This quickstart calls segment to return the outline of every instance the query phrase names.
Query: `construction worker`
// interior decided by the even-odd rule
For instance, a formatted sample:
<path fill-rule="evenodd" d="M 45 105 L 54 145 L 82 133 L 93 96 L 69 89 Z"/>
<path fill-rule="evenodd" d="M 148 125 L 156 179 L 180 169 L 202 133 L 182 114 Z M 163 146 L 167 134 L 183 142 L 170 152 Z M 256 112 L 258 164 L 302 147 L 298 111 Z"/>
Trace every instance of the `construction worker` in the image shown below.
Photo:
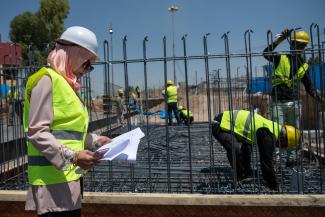
<path fill-rule="evenodd" d="M 9 110 L 9 125 L 13 125 L 14 116 L 16 113 L 19 117 L 20 115 L 20 108 L 18 98 L 18 94 L 16 90 L 16 86 L 14 85 L 12 86 L 11 86 L 7 96 L 8 96 Z"/>
<path fill-rule="evenodd" d="M 178 108 L 180 115 L 181 122 L 182 122 L 186 125 L 188 125 L 192 124 L 192 123 L 194 119 L 192 112 L 187 110 L 182 106 L 179 106 Z"/>
<path fill-rule="evenodd" d="M 117 92 L 118 92 L 118 96 L 116 98 L 116 111 L 118 120 L 118 124 L 123 126 L 124 124 L 124 115 L 125 111 L 124 100 L 124 91 L 121 87 Z"/>
<path fill-rule="evenodd" d="M 136 95 L 137 93 L 137 98 L 140 99 L 141 95 L 141 91 L 139 86 L 137 85 L 135 89 Z"/>
<path fill-rule="evenodd" d="M 286 39 L 290 37 L 292 30 L 285 29 L 281 34 L 276 36 L 274 42 L 264 49 L 264 57 L 269 61 L 273 63 L 272 82 L 272 119 L 282 124 L 288 123 L 299 128 L 299 116 L 300 110 L 298 106 L 299 104 L 298 92 L 299 92 L 298 84 L 300 81 L 303 83 L 308 94 L 319 101 L 320 101 L 320 97 L 315 88 L 312 84 L 309 77 L 309 65 L 304 61 L 303 54 L 305 48 L 309 42 L 309 35 L 304 31 L 299 31 L 294 34 L 296 35 L 291 36 L 290 46 L 291 54 L 284 54 L 270 53 L 281 43 Z"/>
<path fill-rule="evenodd" d="M 112 141 L 107 137 L 87 133 L 88 123 L 88 114 L 86 106 L 78 96 L 80 88 L 80 80 L 83 75 L 90 72 L 93 68 L 91 64 L 97 60 L 97 40 L 95 34 L 88 29 L 78 26 L 74 26 L 65 30 L 57 41 L 55 46 L 48 56 L 47 61 L 47 67 L 43 67 L 28 78 L 26 86 L 24 114 L 24 130 L 27 136 L 28 170 L 28 179 L 30 186 L 27 193 L 25 210 L 36 210 L 39 216 L 62 216 L 81 217 L 81 190 L 80 179 L 85 172 L 97 163 L 104 153 L 99 153 L 84 149 L 96 148 Z"/>
<path fill-rule="evenodd" d="M 177 104 L 178 97 L 177 94 L 177 88 L 178 87 L 174 86 L 174 82 L 172 80 L 168 80 L 166 84 L 167 88 L 167 94 L 165 94 L 165 90 L 162 91 L 163 97 L 164 95 L 167 99 L 167 105 L 168 121 L 168 125 L 172 125 L 173 122 L 172 117 L 172 112 L 175 115 L 178 125 L 181 125 L 180 115 L 179 114 Z"/>
<path fill-rule="evenodd" d="M 212 124 L 212 134 L 221 144 L 225 148 L 230 165 L 233 166 L 233 162 L 232 147 L 235 151 L 236 173 L 239 181 L 240 180 L 253 175 L 253 172 L 251 168 L 251 147 L 254 142 L 256 142 L 258 147 L 260 157 L 260 163 L 263 177 L 268 187 L 273 190 L 277 189 L 277 183 L 273 165 L 273 159 L 274 147 L 277 146 L 281 148 L 290 148 L 294 147 L 299 143 L 300 135 L 299 130 L 290 125 L 282 125 L 267 119 L 256 113 L 244 110 L 236 110 L 232 111 L 226 111 L 217 115 Z M 233 127 L 229 124 L 233 122 Z"/>
<path fill-rule="evenodd" d="M 137 107 L 137 96 L 135 92 L 131 90 L 129 93 L 130 93 L 131 100 L 131 104 L 130 102 L 131 105 L 131 109 L 132 108 L 136 109 Z"/>

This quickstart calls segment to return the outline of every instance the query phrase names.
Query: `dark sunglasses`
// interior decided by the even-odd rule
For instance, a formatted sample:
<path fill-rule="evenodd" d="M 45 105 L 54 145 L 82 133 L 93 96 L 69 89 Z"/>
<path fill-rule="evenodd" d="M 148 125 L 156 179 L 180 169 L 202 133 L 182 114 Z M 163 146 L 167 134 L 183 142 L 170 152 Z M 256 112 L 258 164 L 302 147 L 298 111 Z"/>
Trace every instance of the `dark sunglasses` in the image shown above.
<path fill-rule="evenodd" d="M 92 72 L 91 71 L 95 68 L 91 65 L 90 60 L 87 60 L 85 63 L 84 62 L 82 66 L 84 70 L 86 73 Z"/>

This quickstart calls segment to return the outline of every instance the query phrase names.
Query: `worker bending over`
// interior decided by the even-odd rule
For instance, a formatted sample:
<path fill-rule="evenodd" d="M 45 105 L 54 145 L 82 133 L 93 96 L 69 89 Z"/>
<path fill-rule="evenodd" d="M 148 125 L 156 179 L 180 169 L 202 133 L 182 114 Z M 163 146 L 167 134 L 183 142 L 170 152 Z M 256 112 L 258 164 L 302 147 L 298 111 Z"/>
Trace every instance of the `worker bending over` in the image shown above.
<path fill-rule="evenodd" d="M 193 114 L 190 110 L 186 110 L 183 106 L 179 106 L 178 109 L 180 114 L 180 118 L 181 122 L 185 124 L 185 125 L 189 125 L 192 124 L 192 123 L 194 119 Z"/>
<path fill-rule="evenodd" d="M 233 163 L 232 148 L 235 148 L 235 161 L 237 176 L 239 180 L 240 180 L 253 175 L 253 172 L 251 168 L 251 145 L 256 141 L 258 148 L 260 157 L 260 163 L 263 177 L 268 187 L 273 190 L 277 189 L 277 183 L 273 163 L 273 155 L 275 146 L 282 148 L 291 148 L 299 144 L 300 134 L 299 130 L 290 125 L 282 125 L 267 119 L 256 113 L 244 110 L 235 110 L 231 111 L 225 111 L 216 116 L 212 124 L 212 134 L 221 144 L 226 149 L 228 161 L 233 168 Z M 229 124 L 234 122 L 233 127 Z"/>

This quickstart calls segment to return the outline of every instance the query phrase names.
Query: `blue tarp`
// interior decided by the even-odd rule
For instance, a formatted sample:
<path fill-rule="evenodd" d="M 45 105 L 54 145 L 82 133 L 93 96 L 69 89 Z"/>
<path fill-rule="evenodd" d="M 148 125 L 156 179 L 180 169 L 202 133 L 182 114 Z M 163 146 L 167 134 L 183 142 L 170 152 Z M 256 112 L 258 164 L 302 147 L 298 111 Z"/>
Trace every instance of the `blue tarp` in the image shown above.
<path fill-rule="evenodd" d="M 10 86 L 5 84 L 1 84 L 0 87 L 0 98 L 5 98 L 7 96 L 10 89 Z"/>
<path fill-rule="evenodd" d="M 270 83 L 269 79 L 268 79 L 264 77 L 256 77 L 258 78 L 253 78 L 252 83 L 252 88 L 251 93 L 255 93 L 259 92 L 266 93 L 270 93 L 270 91 L 269 86 L 270 88 Z M 248 90 L 246 87 L 246 92 L 248 92 Z"/>
<path fill-rule="evenodd" d="M 255 93 L 259 92 L 266 93 L 270 93 L 271 81 L 269 78 L 271 78 L 272 67 L 271 65 L 267 65 L 263 67 L 264 71 L 268 75 L 268 78 L 265 77 L 259 77 L 253 78 L 252 83 L 252 88 L 251 93 Z M 320 66 L 321 65 L 317 64 L 314 66 L 310 66 L 309 71 L 309 76 L 312 83 L 315 87 L 316 89 L 321 90 L 321 88 L 324 92 L 325 88 L 325 64 L 322 65 L 322 67 L 323 73 L 320 73 Z M 324 83 L 321 86 L 321 81 L 323 78 Z M 246 88 L 245 92 L 249 92 L 248 88 Z"/>
<path fill-rule="evenodd" d="M 165 111 L 163 110 L 161 110 L 159 111 L 160 115 L 161 120 L 162 119 L 166 119 L 167 116 Z M 172 120 L 173 119 L 175 118 L 175 117 L 173 113 L 171 115 Z"/>
<path fill-rule="evenodd" d="M 320 67 L 322 65 L 316 64 L 315 66 L 311 66 L 310 69 L 309 75 L 312 83 L 316 88 L 316 89 L 324 91 L 325 89 L 325 65 L 323 62 L 322 69 L 322 73 L 320 73 Z M 321 84 L 321 79 L 323 79 L 323 84 Z M 314 72 L 315 70 L 315 74 Z"/>

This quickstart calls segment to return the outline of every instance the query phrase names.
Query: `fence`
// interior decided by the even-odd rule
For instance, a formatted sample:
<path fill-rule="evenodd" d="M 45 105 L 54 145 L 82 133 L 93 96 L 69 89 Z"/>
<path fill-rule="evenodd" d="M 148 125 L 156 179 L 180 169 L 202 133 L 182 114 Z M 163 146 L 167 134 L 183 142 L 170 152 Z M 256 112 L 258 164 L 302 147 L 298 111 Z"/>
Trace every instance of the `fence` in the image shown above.
<path fill-rule="evenodd" d="M 265 65 L 273 69 L 272 64 L 263 58 L 281 54 L 289 54 L 293 51 L 266 52 L 253 50 L 251 44 L 252 29 L 244 33 L 245 52 L 241 53 L 230 52 L 228 32 L 222 36 L 224 51 L 220 53 L 209 51 L 209 34 L 203 35 L 203 53 L 199 55 L 188 55 L 187 35 L 181 38 L 183 55 L 173 57 L 167 56 L 167 38 L 162 39 L 162 57 L 151 58 L 147 56 L 148 37 L 144 38 L 142 44 L 143 56 L 137 59 L 128 59 L 127 53 L 128 49 L 127 36 L 123 40 L 123 58 L 119 60 L 110 60 L 110 44 L 105 40 L 103 61 L 96 63 L 94 71 L 83 78 L 81 94 L 90 112 L 91 131 L 113 137 L 139 126 L 146 135 L 139 145 L 137 161 L 133 163 L 127 162 L 102 162 L 91 170 L 84 178 L 84 187 L 86 191 L 130 192 L 179 192 L 218 194 L 241 193 L 323 193 L 324 170 L 323 166 L 324 150 L 324 117 L 322 106 L 304 92 L 300 84 L 298 85 L 300 128 L 302 139 L 291 155 L 276 149 L 273 156 L 276 178 L 279 184 L 278 190 L 273 191 L 266 187 L 260 168 L 260 154 L 255 141 L 252 146 L 251 166 L 254 172 L 250 178 L 239 180 L 227 159 L 227 153 L 219 142 L 213 138 L 211 126 L 213 118 L 218 114 L 226 110 L 246 109 L 251 111 L 255 110 L 265 117 L 271 119 L 271 104 L 276 102 L 271 96 L 271 76 L 263 70 Z M 1 81 L 1 117 L 0 121 L 1 149 L 1 189 L 26 189 L 26 149 L 24 144 L 25 138 L 21 122 L 24 87 L 27 75 L 36 71 L 37 67 L 24 67 L 3 65 L 0 71 Z M 168 89 L 165 85 L 172 72 L 173 60 L 178 67 L 178 90 L 179 98 L 178 105 L 182 105 L 194 114 L 193 125 L 169 126 L 166 118 L 162 119 L 161 114 L 168 108 L 160 91 Z M 317 86 L 321 99 L 324 100 L 324 44 L 321 40 L 318 25 L 310 25 L 311 46 L 303 54 L 309 61 L 311 73 L 311 81 Z M 114 103 L 117 88 L 125 89 L 126 126 L 122 127 L 117 124 Z M 136 104 L 132 104 L 131 92 L 140 84 L 142 90 L 139 98 L 135 100 Z M 254 85 L 260 76 L 264 81 L 265 87 L 261 93 L 256 93 Z M 14 85 L 19 96 L 14 100 L 9 100 L 8 91 Z M 273 33 L 268 30 L 266 47 L 273 43 Z M 113 67 L 115 79 L 120 75 L 120 80 L 116 82 L 112 81 Z M 239 160 L 233 155 L 233 163 Z M 150 103 L 158 99 L 157 104 Z M 240 69 L 244 69 L 244 73 L 240 73 Z"/>

